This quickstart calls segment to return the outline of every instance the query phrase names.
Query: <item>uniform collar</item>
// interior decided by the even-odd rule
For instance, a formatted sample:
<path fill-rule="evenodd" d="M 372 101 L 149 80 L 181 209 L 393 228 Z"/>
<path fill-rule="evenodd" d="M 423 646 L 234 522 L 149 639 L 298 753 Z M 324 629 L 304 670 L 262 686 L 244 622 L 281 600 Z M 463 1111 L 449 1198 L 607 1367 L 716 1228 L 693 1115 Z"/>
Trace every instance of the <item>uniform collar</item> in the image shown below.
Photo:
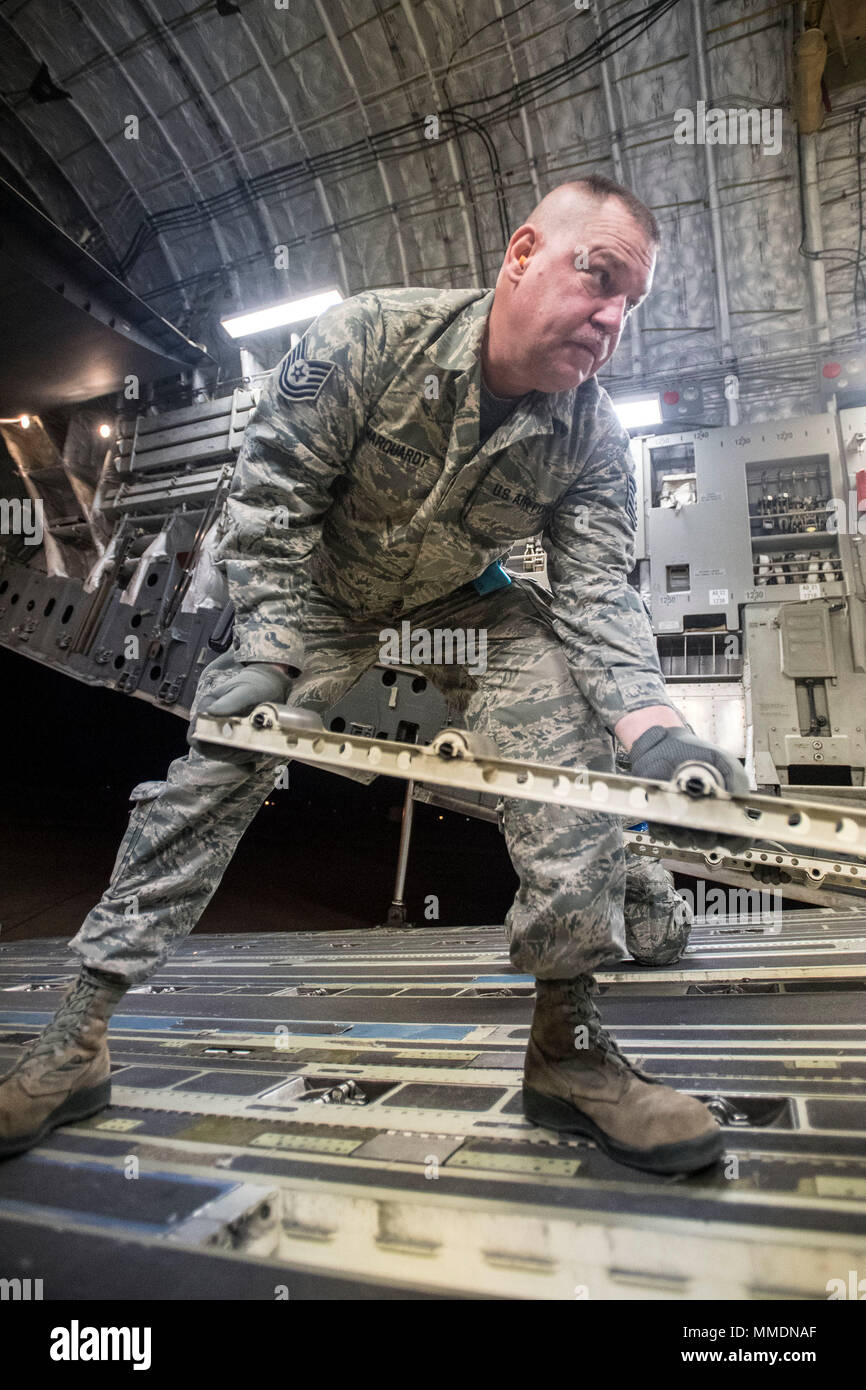
<path fill-rule="evenodd" d="M 460 311 L 446 328 L 426 350 L 426 355 L 438 365 L 450 371 L 462 372 L 475 370 L 479 391 L 481 379 L 480 362 L 481 345 L 495 290 L 487 289 Z M 533 392 L 527 402 L 518 411 L 525 418 L 531 416 L 538 433 L 556 433 L 559 421 L 559 432 L 570 432 L 573 427 L 578 391 L 583 391 L 585 396 L 590 394 L 587 381 L 578 388 L 556 393 Z"/>
<path fill-rule="evenodd" d="M 438 365 L 452 371 L 464 371 L 472 368 L 475 363 L 480 361 L 480 350 L 486 324 L 493 301 L 495 291 L 490 289 L 481 292 L 481 296 L 473 300 L 454 317 L 445 329 L 426 350 L 426 355 Z"/>

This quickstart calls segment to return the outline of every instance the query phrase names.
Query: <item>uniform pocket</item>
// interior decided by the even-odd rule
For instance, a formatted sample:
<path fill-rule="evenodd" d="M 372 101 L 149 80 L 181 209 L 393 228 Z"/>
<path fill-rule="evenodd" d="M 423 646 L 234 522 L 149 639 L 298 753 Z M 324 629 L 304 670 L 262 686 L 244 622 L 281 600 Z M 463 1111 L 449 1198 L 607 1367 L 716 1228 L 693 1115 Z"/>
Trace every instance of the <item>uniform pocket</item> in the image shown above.
<path fill-rule="evenodd" d="M 109 887 L 113 887 L 127 862 L 134 852 L 158 798 L 166 785 L 165 781 L 149 781 L 138 784 L 132 789 L 129 799 L 134 803 L 126 831 L 121 841 L 109 880 Z"/>
<path fill-rule="evenodd" d="M 440 478 L 443 467 L 443 460 L 407 443 L 392 439 L 373 430 L 369 430 L 356 449 L 352 464 L 351 489 L 355 494 L 359 489 L 374 505 L 376 513 L 398 521 L 405 520 L 430 493 Z"/>
<path fill-rule="evenodd" d="M 538 450 L 539 440 L 519 440 L 485 458 L 483 449 L 478 459 L 477 479 L 466 497 L 462 510 L 462 526 L 472 538 L 487 545 L 526 539 L 542 531 L 565 488 L 563 480 Z M 471 467 L 476 473 L 476 460 Z"/>
<path fill-rule="evenodd" d="M 507 487 L 493 485 L 479 490 L 466 501 L 461 518 L 462 527 L 472 539 L 486 547 L 528 539 L 543 529 L 552 509 L 548 506 L 542 507 L 518 493 L 516 501 Z"/>

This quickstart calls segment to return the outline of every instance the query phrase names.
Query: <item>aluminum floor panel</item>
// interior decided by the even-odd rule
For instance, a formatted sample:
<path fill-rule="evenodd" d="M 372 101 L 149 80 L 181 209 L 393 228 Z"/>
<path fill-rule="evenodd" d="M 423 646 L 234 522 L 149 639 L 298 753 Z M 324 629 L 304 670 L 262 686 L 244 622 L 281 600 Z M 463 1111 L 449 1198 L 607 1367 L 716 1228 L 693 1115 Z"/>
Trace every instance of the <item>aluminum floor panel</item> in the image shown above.
<path fill-rule="evenodd" d="M 55 1132 L 36 1150 L 0 1165 L 0 1240 L 10 1275 L 37 1254 L 60 1297 L 153 1297 L 164 1268 L 179 1271 L 166 1297 L 234 1298 L 241 1265 L 253 1297 L 270 1297 L 280 1270 L 293 1297 L 464 1297 L 575 1298 L 575 1288 L 604 1299 L 826 1299 L 826 1281 L 866 1261 L 866 915 L 818 909 L 767 924 L 756 919 L 697 922 L 686 959 L 669 968 L 642 971 L 627 959 L 599 974 L 601 1014 L 621 1045 L 652 1074 L 709 1102 L 723 1127 L 726 1153 L 718 1168 L 686 1178 L 657 1178 L 613 1163 L 588 1142 L 564 1139 L 525 1122 L 520 1101 L 521 1068 L 532 1011 L 533 981 L 511 968 L 501 927 L 191 937 L 143 989 L 129 992 L 112 1024 L 112 1107 L 89 1120 Z M 0 946 L 0 1067 L 48 1020 L 74 967 L 62 942 L 40 940 Z M 104 1281 L 84 1274 L 84 1252 L 100 1249 Z M 321 1101 L 340 1085 L 341 1101 Z"/>

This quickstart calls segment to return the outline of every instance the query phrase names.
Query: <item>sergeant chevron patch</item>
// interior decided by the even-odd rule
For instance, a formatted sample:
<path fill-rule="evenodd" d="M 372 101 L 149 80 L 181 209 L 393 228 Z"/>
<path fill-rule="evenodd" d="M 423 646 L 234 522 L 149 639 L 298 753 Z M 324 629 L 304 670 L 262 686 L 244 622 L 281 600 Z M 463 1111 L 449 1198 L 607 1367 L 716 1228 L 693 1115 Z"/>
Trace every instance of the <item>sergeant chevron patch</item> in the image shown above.
<path fill-rule="evenodd" d="M 285 358 L 280 368 L 278 379 L 278 391 L 288 400 L 315 400 L 334 367 L 334 363 L 322 360 L 305 358 L 305 343 L 302 338 Z"/>

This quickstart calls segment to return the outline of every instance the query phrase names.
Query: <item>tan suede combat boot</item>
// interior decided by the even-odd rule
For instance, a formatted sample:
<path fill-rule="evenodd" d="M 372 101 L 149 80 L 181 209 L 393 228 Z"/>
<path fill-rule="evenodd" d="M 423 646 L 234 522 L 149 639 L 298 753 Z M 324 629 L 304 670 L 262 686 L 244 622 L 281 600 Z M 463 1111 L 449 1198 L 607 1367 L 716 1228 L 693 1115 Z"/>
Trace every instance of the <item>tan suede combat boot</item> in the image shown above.
<path fill-rule="evenodd" d="M 707 1167 L 723 1154 L 723 1136 L 711 1113 L 700 1101 L 657 1082 L 632 1065 L 605 1030 L 591 996 L 594 978 L 585 974 L 572 980 L 537 980 L 536 1004 L 524 1069 L 523 1104 L 526 1119 L 547 1128 L 592 1139 L 611 1159 L 654 1173 L 684 1173 Z"/>
<path fill-rule="evenodd" d="M 85 1118 L 104 1108 L 110 1101 L 110 1060 L 106 1040 L 108 1022 L 115 1007 L 129 986 L 84 966 L 43 1034 L 25 1046 L 13 1069 L 0 1078 L 0 1157 L 8 1157 L 31 1148 L 58 1126 Z"/>

